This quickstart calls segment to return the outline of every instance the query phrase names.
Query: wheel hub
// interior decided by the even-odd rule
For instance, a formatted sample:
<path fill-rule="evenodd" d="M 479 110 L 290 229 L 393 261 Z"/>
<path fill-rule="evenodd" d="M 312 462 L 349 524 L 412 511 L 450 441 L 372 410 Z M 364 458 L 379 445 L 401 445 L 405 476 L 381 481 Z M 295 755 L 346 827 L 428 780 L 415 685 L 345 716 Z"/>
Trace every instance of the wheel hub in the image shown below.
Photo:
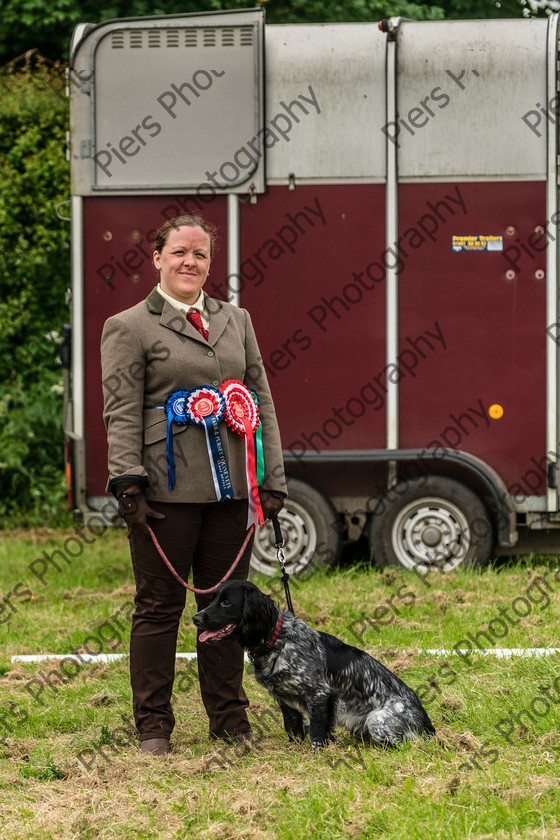
<path fill-rule="evenodd" d="M 423 531 L 421 537 L 422 540 L 427 547 L 435 547 L 440 543 L 442 538 L 442 534 L 441 530 L 437 527 L 431 526 L 427 526 Z"/>
<path fill-rule="evenodd" d="M 421 570 L 436 568 L 444 572 L 450 571 L 458 566 L 465 558 L 470 546 L 472 537 L 468 521 L 464 513 L 453 503 L 443 498 L 431 497 L 416 500 L 405 506 L 395 519 L 392 531 L 392 543 L 400 562 L 406 567 Z"/>

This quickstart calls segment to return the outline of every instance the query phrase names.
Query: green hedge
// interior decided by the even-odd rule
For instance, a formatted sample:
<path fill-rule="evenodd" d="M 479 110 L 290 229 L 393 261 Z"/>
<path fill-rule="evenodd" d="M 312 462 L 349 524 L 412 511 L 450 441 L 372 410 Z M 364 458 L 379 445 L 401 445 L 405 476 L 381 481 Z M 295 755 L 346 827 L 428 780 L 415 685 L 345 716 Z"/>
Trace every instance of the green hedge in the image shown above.
<path fill-rule="evenodd" d="M 69 165 L 65 158 L 65 135 L 68 124 L 68 103 L 59 94 L 63 72 L 60 68 L 48 66 L 38 57 L 30 54 L 23 63 L 3 68 L 0 77 L 0 526 L 58 524 L 65 516 L 65 489 L 62 420 L 62 373 L 58 357 L 58 339 L 69 314 L 65 301 L 65 291 L 70 285 L 70 225 L 56 217 L 57 203 L 68 199 L 70 190 Z"/>

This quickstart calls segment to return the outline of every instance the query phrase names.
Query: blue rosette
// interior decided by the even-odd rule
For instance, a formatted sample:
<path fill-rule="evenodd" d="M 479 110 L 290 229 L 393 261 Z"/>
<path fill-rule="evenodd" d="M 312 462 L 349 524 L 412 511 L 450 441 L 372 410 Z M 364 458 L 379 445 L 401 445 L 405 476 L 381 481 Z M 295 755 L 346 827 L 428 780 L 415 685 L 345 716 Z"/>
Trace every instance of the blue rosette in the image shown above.
<path fill-rule="evenodd" d="M 180 425 L 184 425 L 191 421 L 187 415 L 186 408 L 187 400 L 191 392 L 190 390 L 179 390 L 172 393 L 167 399 L 164 407 L 167 418 L 167 458 L 168 488 L 173 491 L 175 484 L 175 464 L 173 440 L 172 423 L 174 422 Z"/>

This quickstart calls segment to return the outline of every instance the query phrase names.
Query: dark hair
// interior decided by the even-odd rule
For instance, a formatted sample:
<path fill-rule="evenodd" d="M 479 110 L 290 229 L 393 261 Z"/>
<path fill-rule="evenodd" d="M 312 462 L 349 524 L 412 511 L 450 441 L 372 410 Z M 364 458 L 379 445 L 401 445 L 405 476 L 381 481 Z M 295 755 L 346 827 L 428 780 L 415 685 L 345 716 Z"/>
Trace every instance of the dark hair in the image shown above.
<path fill-rule="evenodd" d="M 154 250 L 161 254 L 166 243 L 171 230 L 179 230 L 182 226 L 194 227 L 198 226 L 208 235 L 210 246 L 210 257 L 214 256 L 213 255 L 217 240 L 217 227 L 211 223 L 207 222 L 201 217 L 195 214 L 185 214 L 173 218 L 166 221 L 159 229 L 156 234 L 154 245 Z"/>

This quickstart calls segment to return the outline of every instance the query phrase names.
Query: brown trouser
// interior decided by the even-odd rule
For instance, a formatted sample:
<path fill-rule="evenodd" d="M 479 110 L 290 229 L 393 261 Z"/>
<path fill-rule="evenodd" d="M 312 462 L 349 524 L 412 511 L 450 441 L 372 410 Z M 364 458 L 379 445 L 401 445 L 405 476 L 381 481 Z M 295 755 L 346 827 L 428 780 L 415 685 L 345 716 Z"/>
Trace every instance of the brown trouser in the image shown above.
<path fill-rule="evenodd" d="M 129 538 L 136 588 L 136 609 L 132 619 L 130 650 L 130 666 L 134 717 L 141 740 L 157 737 L 169 737 L 175 724 L 171 701 L 174 678 L 178 629 L 186 599 L 186 589 L 179 584 L 165 565 L 151 540 L 146 538 L 139 527 L 130 529 Z M 246 536 L 247 499 L 203 504 L 149 502 L 153 509 L 165 514 L 165 519 L 147 519 L 169 561 L 185 581 L 192 567 L 193 579 L 188 582 L 201 589 L 206 589 L 218 583 L 233 563 Z M 211 738 L 247 733 L 250 729 L 246 711 L 248 701 L 242 686 L 243 668 L 243 651 L 236 640 L 226 639 L 218 643 L 197 643 L 199 681 L 202 698 L 209 720 Z M 251 539 L 231 578 L 247 579 L 252 543 Z M 214 596 L 196 594 L 196 604 L 200 610 L 209 604 Z M 189 621 L 195 611 L 191 596 Z"/>

